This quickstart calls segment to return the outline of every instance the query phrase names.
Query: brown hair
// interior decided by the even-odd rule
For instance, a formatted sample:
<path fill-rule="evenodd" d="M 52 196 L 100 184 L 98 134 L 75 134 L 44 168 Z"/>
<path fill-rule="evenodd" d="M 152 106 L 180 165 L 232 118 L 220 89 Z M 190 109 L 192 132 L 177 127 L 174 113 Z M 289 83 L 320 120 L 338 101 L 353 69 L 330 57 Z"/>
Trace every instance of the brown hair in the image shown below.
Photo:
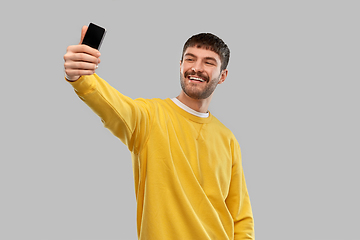
<path fill-rule="evenodd" d="M 204 48 L 213 51 L 219 55 L 221 60 L 221 71 L 227 68 L 230 56 L 230 51 L 228 47 L 223 41 L 223 40 L 213 34 L 209 33 L 202 33 L 191 36 L 185 43 L 183 49 L 181 61 L 183 61 L 183 57 L 185 52 L 188 47 L 193 47 Z"/>

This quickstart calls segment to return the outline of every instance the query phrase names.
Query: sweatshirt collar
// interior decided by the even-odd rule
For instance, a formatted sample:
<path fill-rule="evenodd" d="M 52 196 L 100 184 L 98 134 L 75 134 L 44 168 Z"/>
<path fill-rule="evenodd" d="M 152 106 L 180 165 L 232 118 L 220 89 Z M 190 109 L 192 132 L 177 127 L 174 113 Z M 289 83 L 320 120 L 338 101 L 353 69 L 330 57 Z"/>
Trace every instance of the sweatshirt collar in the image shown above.
<path fill-rule="evenodd" d="M 209 117 L 209 112 L 203 113 L 197 111 L 189 107 L 176 98 L 172 98 L 171 100 L 178 106 L 189 113 L 201 118 L 205 118 Z"/>
<path fill-rule="evenodd" d="M 208 117 L 200 117 L 193 114 L 185 110 L 181 107 L 176 104 L 172 99 L 168 98 L 165 101 L 177 112 L 186 118 L 198 123 L 207 123 L 211 121 L 212 117 L 212 115 L 210 111 L 208 113 Z"/>

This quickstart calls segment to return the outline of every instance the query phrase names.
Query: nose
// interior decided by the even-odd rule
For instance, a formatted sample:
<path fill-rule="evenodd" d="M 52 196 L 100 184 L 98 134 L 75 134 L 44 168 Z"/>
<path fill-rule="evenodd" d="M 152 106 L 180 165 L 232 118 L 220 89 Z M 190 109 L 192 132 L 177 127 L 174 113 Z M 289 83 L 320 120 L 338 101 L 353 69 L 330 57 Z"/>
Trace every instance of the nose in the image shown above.
<path fill-rule="evenodd" d="M 201 61 L 196 61 L 193 66 L 192 69 L 194 72 L 203 72 L 203 67 Z"/>

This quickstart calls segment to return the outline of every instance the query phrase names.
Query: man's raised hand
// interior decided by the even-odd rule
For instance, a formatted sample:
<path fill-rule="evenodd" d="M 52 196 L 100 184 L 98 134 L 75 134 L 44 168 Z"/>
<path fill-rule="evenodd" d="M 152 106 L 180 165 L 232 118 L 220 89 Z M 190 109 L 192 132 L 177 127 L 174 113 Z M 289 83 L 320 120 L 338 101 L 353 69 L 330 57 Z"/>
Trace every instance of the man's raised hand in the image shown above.
<path fill-rule="evenodd" d="M 90 75 L 94 74 L 100 62 L 100 52 L 96 49 L 90 47 L 86 45 L 81 44 L 87 30 L 87 26 L 83 26 L 81 33 L 81 39 L 79 45 L 73 45 L 68 47 L 65 55 L 64 56 L 64 61 L 65 61 L 64 65 L 66 78 L 70 81 L 75 81 L 83 75 Z"/>

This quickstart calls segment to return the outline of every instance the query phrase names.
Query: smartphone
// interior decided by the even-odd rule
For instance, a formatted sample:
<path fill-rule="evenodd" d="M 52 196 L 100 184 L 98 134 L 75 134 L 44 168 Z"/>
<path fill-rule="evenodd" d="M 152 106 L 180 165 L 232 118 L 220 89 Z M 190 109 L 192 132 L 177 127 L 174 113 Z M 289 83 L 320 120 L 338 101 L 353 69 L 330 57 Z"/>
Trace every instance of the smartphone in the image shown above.
<path fill-rule="evenodd" d="M 99 26 L 93 23 L 90 23 L 86 32 L 83 40 L 82 43 L 91 47 L 99 50 L 106 33 L 106 29 Z"/>

